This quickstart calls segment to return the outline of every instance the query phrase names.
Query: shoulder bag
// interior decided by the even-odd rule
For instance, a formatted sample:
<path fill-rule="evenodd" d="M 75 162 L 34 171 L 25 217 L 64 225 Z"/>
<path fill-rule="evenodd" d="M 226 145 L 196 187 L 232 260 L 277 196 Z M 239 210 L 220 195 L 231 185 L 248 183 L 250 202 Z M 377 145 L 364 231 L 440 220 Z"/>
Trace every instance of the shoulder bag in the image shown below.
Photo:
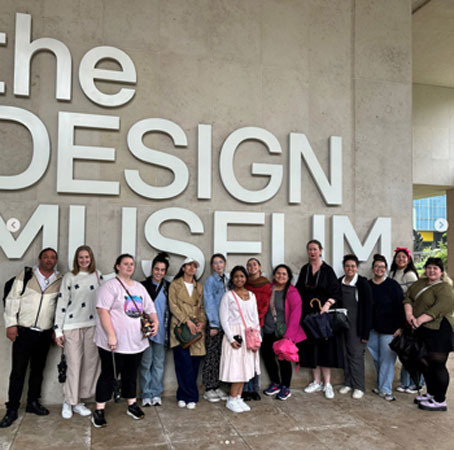
<path fill-rule="evenodd" d="M 245 321 L 239 302 L 237 296 L 233 290 L 230 292 L 232 292 L 234 299 L 237 304 L 243 324 L 245 329 L 246 345 L 247 349 L 255 352 L 259 349 L 261 345 L 260 330 L 250 327 L 248 327 Z"/>
<path fill-rule="evenodd" d="M 141 329 L 144 336 L 145 337 L 150 337 L 152 333 L 152 327 L 150 318 L 148 314 L 143 311 L 140 313 L 141 325 Z M 133 296 L 131 295 L 126 287 L 122 282 L 119 277 L 116 277 L 117 280 L 126 292 L 132 301 L 135 307 L 137 312 L 141 312 L 140 311 L 135 301 Z"/>

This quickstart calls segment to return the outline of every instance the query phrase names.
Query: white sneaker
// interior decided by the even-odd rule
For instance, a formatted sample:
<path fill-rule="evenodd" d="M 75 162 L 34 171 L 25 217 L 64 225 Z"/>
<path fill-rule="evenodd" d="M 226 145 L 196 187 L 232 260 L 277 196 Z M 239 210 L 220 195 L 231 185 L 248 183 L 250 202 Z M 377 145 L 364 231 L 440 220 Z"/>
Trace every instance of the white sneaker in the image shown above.
<path fill-rule="evenodd" d="M 62 418 L 67 419 L 71 419 L 73 415 L 73 411 L 72 407 L 69 403 L 65 402 L 64 402 L 62 406 L 62 413 L 61 411 Z"/>
<path fill-rule="evenodd" d="M 356 389 L 353 391 L 352 398 L 356 399 L 360 399 L 364 396 L 364 392 L 358 389 Z"/>
<path fill-rule="evenodd" d="M 226 408 L 235 413 L 243 413 L 244 411 L 242 406 L 238 400 L 239 399 L 233 398 L 235 399 L 229 398 L 226 403 Z"/>
<path fill-rule="evenodd" d="M 196 403 L 194 402 L 189 402 L 186 404 L 186 408 L 192 410 L 196 408 Z"/>
<path fill-rule="evenodd" d="M 162 401 L 160 397 L 153 397 L 151 404 L 153 406 L 162 406 Z"/>
<path fill-rule="evenodd" d="M 211 402 L 218 402 L 221 400 L 219 396 L 217 394 L 215 390 L 211 389 L 212 390 L 208 390 L 203 394 L 203 398 L 208 401 Z"/>
<path fill-rule="evenodd" d="M 244 412 L 252 411 L 251 410 L 251 409 L 241 397 L 240 395 L 240 397 L 236 399 L 238 403 Z"/>
<path fill-rule="evenodd" d="M 219 388 L 215 390 L 216 395 L 217 395 L 220 400 L 224 401 L 228 400 L 228 395 L 221 389 Z"/>
<path fill-rule="evenodd" d="M 310 393 L 319 392 L 323 390 L 323 383 L 317 383 L 316 381 L 312 381 L 305 389 L 304 387 L 304 392 L 306 393 Z"/>
<path fill-rule="evenodd" d="M 179 400 L 177 404 L 179 406 L 177 407 L 184 408 L 186 407 L 186 402 L 182 400 Z"/>
<path fill-rule="evenodd" d="M 352 388 L 349 386 L 343 386 L 339 389 L 339 393 L 342 394 L 347 394 L 352 391 Z"/>
<path fill-rule="evenodd" d="M 329 399 L 333 399 L 335 395 L 331 384 L 326 384 L 323 390 L 325 395 L 325 398 Z"/>
<path fill-rule="evenodd" d="M 143 398 L 142 401 L 142 405 L 143 407 L 147 407 L 152 405 L 152 402 L 150 398 Z"/>
<path fill-rule="evenodd" d="M 72 408 L 74 412 L 84 417 L 87 417 L 91 415 L 92 413 L 90 409 L 86 407 L 84 403 L 79 403 Z"/>

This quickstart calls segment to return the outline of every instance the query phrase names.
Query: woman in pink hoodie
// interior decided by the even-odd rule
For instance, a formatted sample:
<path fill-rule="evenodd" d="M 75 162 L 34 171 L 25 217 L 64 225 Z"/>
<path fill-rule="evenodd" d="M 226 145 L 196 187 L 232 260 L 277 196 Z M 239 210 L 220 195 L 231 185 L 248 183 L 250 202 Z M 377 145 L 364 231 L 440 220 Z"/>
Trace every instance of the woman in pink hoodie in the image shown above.
<path fill-rule="evenodd" d="M 261 353 L 265 366 L 270 378 L 271 384 L 264 392 L 265 395 L 272 396 L 276 395 L 279 400 L 287 400 L 291 395 L 290 386 L 292 374 L 292 367 L 291 362 L 278 360 L 273 350 L 273 343 L 282 338 L 288 338 L 295 344 L 306 339 L 306 336 L 300 324 L 302 309 L 302 302 L 298 290 L 290 284 L 293 276 L 291 269 L 286 264 L 280 264 L 273 270 L 273 288 L 269 306 L 264 317 L 263 332 L 263 339 L 261 349 Z"/>

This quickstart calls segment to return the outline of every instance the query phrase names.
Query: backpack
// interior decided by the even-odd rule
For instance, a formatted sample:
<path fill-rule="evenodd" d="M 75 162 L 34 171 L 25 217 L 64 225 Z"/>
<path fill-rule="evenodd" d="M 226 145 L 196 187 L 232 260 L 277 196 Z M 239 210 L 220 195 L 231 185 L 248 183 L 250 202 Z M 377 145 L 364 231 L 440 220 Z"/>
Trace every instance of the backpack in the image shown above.
<path fill-rule="evenodd" d="M 24 274 L 23 287 L 20 295 L 21 297 L 24 293 L 28 282 L 33 276 L 33 268 L 31 267 L 25 266 L 24 269 Z M 4 307 L 6 303 L 6 299 L 10 292 L 12 288 L 14 281 L 17 277 L 13 277 L 7 281 L 4 286 L 4 292 L 3 299 Z"/>

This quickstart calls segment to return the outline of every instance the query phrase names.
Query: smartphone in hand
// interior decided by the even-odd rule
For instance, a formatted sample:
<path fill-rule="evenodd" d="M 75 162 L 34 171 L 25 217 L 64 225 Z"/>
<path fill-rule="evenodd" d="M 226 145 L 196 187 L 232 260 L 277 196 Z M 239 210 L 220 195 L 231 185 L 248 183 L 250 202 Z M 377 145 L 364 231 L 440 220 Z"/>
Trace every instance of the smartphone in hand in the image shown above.
<path fill-rule="evenodd" d="M 241 335 L 236 335 L 233 337 L 236 342 L 241 345 L 242 345 L 243 340 Z"/>

